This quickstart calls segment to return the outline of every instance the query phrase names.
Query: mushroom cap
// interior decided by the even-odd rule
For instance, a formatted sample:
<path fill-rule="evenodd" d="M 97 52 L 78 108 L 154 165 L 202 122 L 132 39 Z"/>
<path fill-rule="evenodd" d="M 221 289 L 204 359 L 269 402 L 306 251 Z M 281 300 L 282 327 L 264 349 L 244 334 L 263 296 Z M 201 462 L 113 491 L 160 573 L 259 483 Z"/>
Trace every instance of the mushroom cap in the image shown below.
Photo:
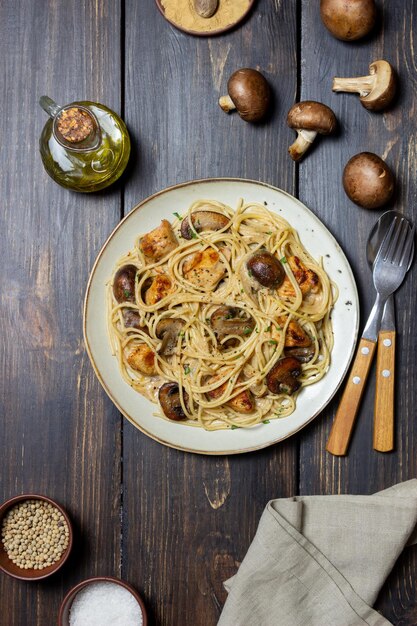
<path fill-rule="evenodd" d="M 381 110 L 385 108 L 390 104 L 394 97 L 396 89 L 395 73 L 390 63 L 384 60 L 377 60 L 369 65 L 369 69 L 370 75 L 375 75 L 375 83 L 373 89 L 366 95 L 360 97 L 360 101 L 365 108 L 369 110 Z"/>
<path fill-rule="evenodd" d="M 321 18 L 326 28 L 337 38 L 344 41 L 350 41 L 360 39 L 369 33 L 374 26 L 376 19 L 377 12 L 375 0 L 321 0 L 320 5 L 320 10 Z"/>
<path fill-rule="evenodd" d="M 394 178 L 392 173 L 386 164 L 380 157 L 373 153 L 368 152 L 364 152 L 356 155 L 351 158 L 346 165 L 343 174 L 343 183 L 344 189 L 349 198 L 356 204 L 364 208 L 371 209 L 375 209 L 380 207 L 387 203 L 393 195 L 394 187 Z"/>
<path fill-rule="evenodd" d="M 333 112 L 328 106 L 316 101 L 304 101 L 294 105 L 289 111 L 287 117 L 287 123 L 290 128 L 298 130 L 304 130 L 313 131 L 325 135 L 332 133 L 335 129 L 337 124 L 336 118 Z"/>
<path fill-rule="evenodd" d="M 228 93 L 236 108 L 241 118 L 249 122 L 255 122 L 260 120 L 265 117 L 271 100 L 271 94 L 269 85 L 266 79 L 259 71 L 249 68 L 243 68 L 234 72 L 230 77 L 228 81 Z"/>

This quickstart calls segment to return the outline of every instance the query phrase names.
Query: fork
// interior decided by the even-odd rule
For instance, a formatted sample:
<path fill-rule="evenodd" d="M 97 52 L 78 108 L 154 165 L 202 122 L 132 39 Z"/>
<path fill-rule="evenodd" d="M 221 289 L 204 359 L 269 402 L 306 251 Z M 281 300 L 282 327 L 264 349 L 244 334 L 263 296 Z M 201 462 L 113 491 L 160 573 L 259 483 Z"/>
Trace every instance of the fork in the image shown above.
<path fill-rule="evenodd" d="M 395 217 L 388 231 L 381 244 L 373 266 L 373 280 L 377 295 L 375 302 L 362 335 L 343 395 L 334 420 L 326 448 L 330 452 L 335 455 L 346 455 L 352 433 L 357 413 L 374 354 L 384 307 L 388 297 L 398 289 L 404 279 L 413 249 L 414 233 L 414 226 L 410 227 L 408 220 Z"/>

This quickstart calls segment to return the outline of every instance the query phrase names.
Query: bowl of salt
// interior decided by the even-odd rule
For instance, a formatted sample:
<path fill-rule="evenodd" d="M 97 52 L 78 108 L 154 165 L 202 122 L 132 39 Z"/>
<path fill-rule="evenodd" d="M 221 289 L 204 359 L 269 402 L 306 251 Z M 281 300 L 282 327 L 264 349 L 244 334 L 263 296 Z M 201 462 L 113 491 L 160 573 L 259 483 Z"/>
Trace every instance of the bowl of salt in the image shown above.
<path fill-rule="evenodd" d="M 133 587 L 119 579 L 111 577 L 95 577 L 82 581 L 69 591 L 62 602 L 59 613 L 58 626 L 147 626 L 147 615 L 145 606 L 142 599 Z"/>

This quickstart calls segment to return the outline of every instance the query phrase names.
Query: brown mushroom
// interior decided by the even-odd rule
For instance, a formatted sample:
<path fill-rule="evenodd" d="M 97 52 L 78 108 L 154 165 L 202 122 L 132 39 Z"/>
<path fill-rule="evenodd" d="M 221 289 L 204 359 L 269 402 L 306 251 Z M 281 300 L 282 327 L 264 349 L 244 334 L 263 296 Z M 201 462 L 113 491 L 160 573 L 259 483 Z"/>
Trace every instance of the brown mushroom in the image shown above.
<path fill-rule="evenodd" d="M 217 337 L 220 341 L 230 335 L 242 337 L 251 334 L 255 326 L 255 320 L 242 309 L 237 307 L 223 305 L 215 310 L 210 317 L 211 326 Z"/>
<path fill-rule="evenodd" d="M 320 5 L 320 12 L 322 21 L 326 28 L 337 38 L 344 41 L 350 41 L 360 39 L 369 33 L 375 25 L 377 13 L 376 5 L 374 0 L 321 0 Z"/>
<path fill-rule="evenodd" d="M 116 272 L 113 283 L 113 293 L 115 298 L 118 303 L 125 302 L 135 302 L 135 279 L 138 268 L 133 265 L 124 265 Z"/>
<path fill-rule="evenodd" d="M 123 310 L 123 323 L 126 328 L 134 328 L 143 330 L 143 328 L 140 324 L 140 317 L 137 311 L 132 309 L 127 309 L 127 308 Z"/>
<path fill-rule="evenodd" d="M 310 346 L 304 347 L 296 347 L 286 348 L 285 351 L 286 355 L 295 357 L 302 363 L 306 363 L 310 361 L 313 357 L 315 353 L 315 345 L 311 344 Z"/>
<path fill-rule="evenodd" d="M 217 231 L 227 226 L 230 221 L 225 215 L 212 211 L 203 210 L 194 212 L 191 216 L 191 221 L 195 231 L 198 233 L 208 231 Z M 188 216 L 182 220 L 181 227 L 181 234 L 184 239 L 191 240 L 193 237 L 193 232 L 190 225 Z"/>
<path fill-rule="evenodd" d="M 290 395 L 299 389 L 301 385 L 300 381 L 298 379 L 301 373 L 300 361 L 296 358 L 292 356 L 280 358 L 268 373 L 266 379 L 267 386 L 270 392 L 274 394 L 285 394 Z"/>
<path fill-rule="evenodd" d="M 294 161 L 300 160 L 316 138 L 317 134 L 327 135 L 331 133 L 335 130 L 337 123 L 336 118 L 332 110 L 327 106 L 321 103 L 313 101 L 305 101 L 294 105 L 287 114 L 287 123 L 289 127 L 297 131 L 297 138 L 293 144 L 289 147 L 289 154 Z"/>
<path fill-rule="evenodd" d="M 204 18 L 209 18 L 213 16 L 217 10 L 219 0 L 194 0 L 194 9 L 198 15 Z"/>
<path fill-rule="evenodd" d="M 157 338 L 162 340 L 161 346 L 158 352 L 165 356 L 170 356 L 175 353 L 179 335 L 185 323 L 182 319 L 176 318 L 163 318 L 157 323 L 155 331 Z"/>
<path fill-rule="evenodd" d="M 373 111 L 380 111 L 388 107 L 395 95 L 396 87 L 395 75 L 392 67 L 386 60 L 377 60 L 369 65 L 369 76 L 356 77 L 352 78 L 334 78 L 332 90 L 338 92 L 359 93 L 361 104 L 367 109 Z"/>
<path fill-rule="evenodd" d="M 168 419 L 176 421 L 186 420 L 187 418 L 180 400 L 180 392 L 178 383 L 174 382 L 163 383 L 158 392 L 158 397 L 160 405 L 164 414 Z M 184 389 L 183 391 L 183 396 L 186 406 L 188 406 L 188 395 Z"/>
<path fill-rule="evenodd" d="M 286 275 L 285 271 L 280 261 L 276 257 L 266 250 L 260 249 L 250 256 L 246 263 L 247 270 L 250 276 L 260 283 L 263 287 L 267 287 L 271 289 L 277 289 L 283 282 Z"/>
<path fill-rule="evenodd" d="M 228 82 L 228 95 L 220 97 L 219 104 L 224 111 L 228 113 L 236 109 L 243 120 L 250 122 L 257 122 L 264 118 L 270 105 L 271 96 L 269 84 L 265 78 L 259 71 L 248 68 L 244 68 L 238 70 L 231 75 Z"/>
<path fill-rule="evenodd" d="M 346 193 L 352 202 L 364 208 L 371 209 L 375 209 L 380 207 L 387 203 L 392 197 L 394 190 L 394 178 L 392 172 L 383 160 L 375 154 L 368 152 L 364 152 L 356 155 L 351 158 L 346 165 L 343 174 L 343 186 Z"/>

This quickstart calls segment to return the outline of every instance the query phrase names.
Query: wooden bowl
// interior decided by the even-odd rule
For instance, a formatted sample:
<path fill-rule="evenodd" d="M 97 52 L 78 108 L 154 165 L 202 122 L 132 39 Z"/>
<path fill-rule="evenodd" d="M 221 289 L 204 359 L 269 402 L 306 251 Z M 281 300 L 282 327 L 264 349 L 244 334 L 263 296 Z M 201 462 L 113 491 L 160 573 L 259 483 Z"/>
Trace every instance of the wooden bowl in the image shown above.
<path fill-rule="evenodd" d="M 8 556 L 0 537 L 0 570 L 17 579 L 29 581 L 37 581 L 48 577 L 53 574 L 61 568 L 67 559 L 71 550 L 73 541 L 73 533 L 70 520 L 64 509 L 55 501 L 45 496 L 34 494 L 24 494 L 12 498 L 3 503 L 0 508 L 0 527 L 1 529 L 5 514 L 18 503 L 29 500 L 41 500 L 52 504 L 63 516 L 69 529 L 68 545 L 60 559 L 53 564 L 40 570 L 30 569 L 23 569 L 16 565 Z"/>
<path fill-rule="evenodd" d="M 60 607 L 58 619 L 58 626 L 69 626 L 69 616 L 72 603 L 77 593 L 90 584 L 100 582 L 110 582 L 115 583 L 125 588 L 132 594 L 139 604 L 142 614 L 142 626 L 147 626 L 148 622 L 147 613 L 143 600 L 138 593 L 132 586 L 120 579 L 112 577 L 94 577 L 80 582 L 67 593 Z"/>

